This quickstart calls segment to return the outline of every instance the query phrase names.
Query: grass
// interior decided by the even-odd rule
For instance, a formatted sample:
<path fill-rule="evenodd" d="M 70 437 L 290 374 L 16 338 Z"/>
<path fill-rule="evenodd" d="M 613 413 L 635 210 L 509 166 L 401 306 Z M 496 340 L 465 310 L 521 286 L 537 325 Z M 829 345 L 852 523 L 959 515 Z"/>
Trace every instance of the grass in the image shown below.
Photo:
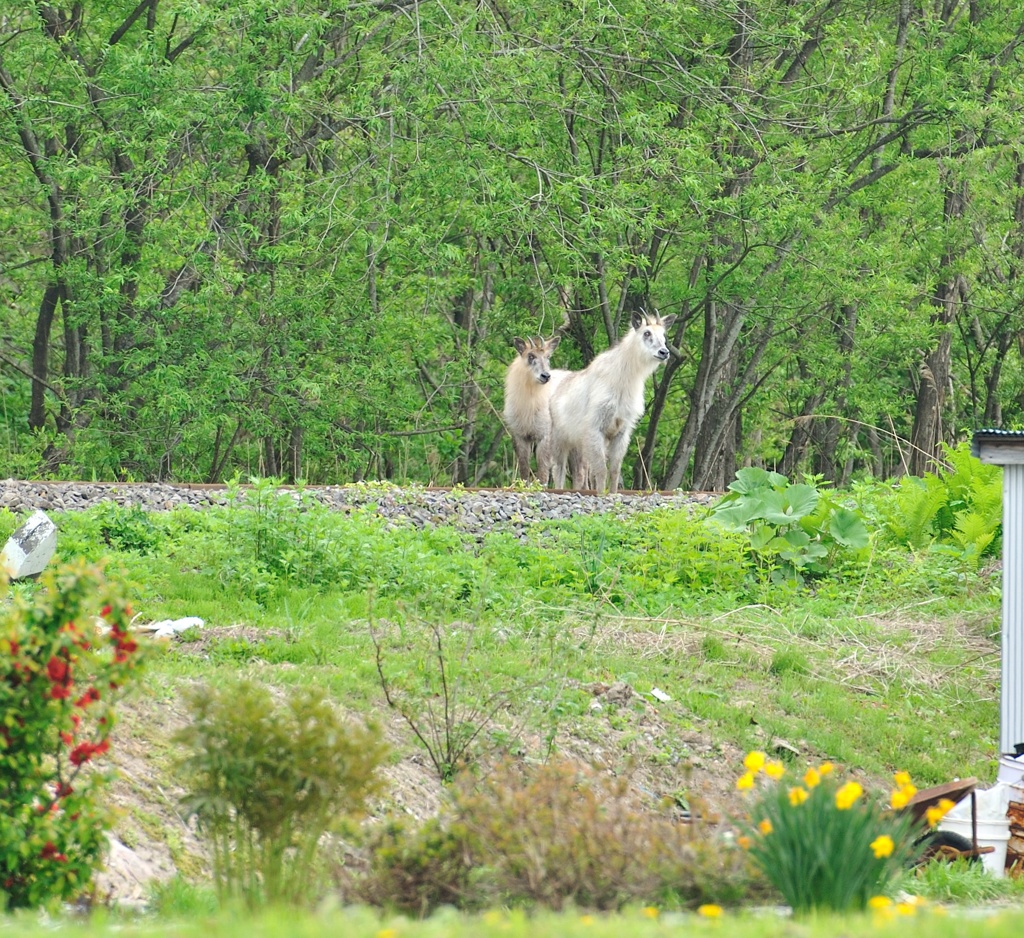
<path fill-rule="evenodd" d="M 313 938 L 325 934 L 343 934 L 350 938 L 618 938 L 625 933 L 634 938 L 666 938 L 680 934 L 740 938 L 830 938 L 836 935 L 862 938 L 1016 938 L 1024 924 L 1024 914 L 1001 909 L 970 915 L 927 909 L 904 915 L 897 912 L 842 917 L 824 916 L 794 922 L 779 914 L 726 914 L 711 920 L 692 913 L 664 913 L 654 916 L 642 908 L 611 916 L 576 913 L 526 915 L 521 912 L 492 911 L 481 915 L 464 915 L 446 909 L 421 922 L 382 916 L 364 908 L 325 911 L 318 915 L 272 910 L 258 917 L 213 912 L 207 898 L 178 896 L 187 917 L 159 922 L 126 920 L 118 916 L 107 918 L 101 913 L 87 923 L 63 923 L 61 931 L 70 938 L 84 934 L 94 938 L 115 934 L 123 938 L 175 938 L 201 931 L 223 938 Z M 34 938 L 52 933 L 52 925 L 24 916 L 4 922 L 4 933 L 12 938 Z"/>
<path fill-rule="evenodd" d="M 740 538 L 711 530 L 702 515 L 667 509 L 632 518 L 584 517 L 532 525 L 521 540 L 502 530 L 480 537 L 449 529 L 422 531 L 400 525 L 390 529 L 368 514 L 334 515 L 262 492 L 259 512 L 223 509 L 152 514 L 107 507 L 58 517 L 60 553 L 104 560 L 126 580 L 141 621 L 199 615 L 206 627 L 164 647 L 151 659 L 145 695 L 123 729 L 148 753 L 165 815 L 172 784 L 166 721 L 149 719 L 156 710 L 180 719 L 179 694 L 191 682 L 218 683 L 244 675 L 274 687 L 316 686 L 351 713 L 386 721 L 397 767 L 425 761 L 411 734 L 385 710 L 370 627 L 386 628 L 388 671 L 429 700 L 433 627 L 458 651 L 455 681 L 464 701 L 502 690 L 508 702 L 480 738 L 489 754 L 513 753 L 535 759 L 560 750 L 620 770 L 638 766 L 647 793 L 688 803 L 705 780 L 727 801 L 743 750 L 762 749 L 800 765 L 829 760 L 884 788 L 895 770 L 907 769 L 921 788 L 971 774 L 990 782 L 997 771 L 999 584 L 992 572 L 961 568 L 951 556 L 874 542 L 869 557 L 848 558 L 826 578 L 795 588 L 756 574 Z M 683 922 L 697 934 L 718 934 L 723 923 L 634 913 L 624 919 L 542 916 L 530 922 L 516 916 L 442 917 L 414 927 L 358 910 L 332 913 L 350 935 L 504 934 L 666 934 Z M 844 920 L 843 934 L 972 934 L 979 922 L 959 918 L 954 926 L 931 914 L 889 925 L 874 918 Z M 212 913 L 200 889 L 176 881 L 154 903 L 167 915 L 203 919 Z M 214 920 L 219 935 L 243 928 L 272 936 L 286 926 L 275 915 L 242 923 L 221 911 Z M 729 914 L 729 934 L 771 935 L 793 925 Z M 594 691 L 618 681 L 629 683 L 637 696 L 623 706 L 601 705 Z M 289 934 L 326 927 L 311 917 L 288 923 Z M 117 923 L 128 931 L 174 931 L 175 925 Z M 800 924 L 806 935 L 831 934 L 828 921 Z M 19 919 L 5 924 L 12 936 L 36 926 Z M 160 828 L 144 803 L 137 817 L 150 829 Z M 984 925 L 986 935 L 1003 933 L 997 919 Z M 292 532 L 292 538 L 274 538 L 276 527 Z M 655 701 L 654 687 L 672 699 Z"/>

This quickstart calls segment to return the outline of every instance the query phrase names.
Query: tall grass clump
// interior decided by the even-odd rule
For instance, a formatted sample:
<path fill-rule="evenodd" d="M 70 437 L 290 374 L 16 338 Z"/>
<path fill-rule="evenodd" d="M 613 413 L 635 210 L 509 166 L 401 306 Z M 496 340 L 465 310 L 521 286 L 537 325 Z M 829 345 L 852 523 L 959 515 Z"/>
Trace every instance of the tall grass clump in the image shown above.
<path fill-rule="evenodd" d="M 210 837 L 216 887 L 221 898 L 239 899 L 250 907 L 279 902 L 307 904 L 317 898 L 326 864 L 320 862 L 319 848 L 323 835 L 338 831 L 345 820 L 361 811 L 367 798 L 381 787 L 377 771 L 386 751 L 373 731 L 348 724 L 322 695 L 310 688 L 297 689 L 279 703 L 269 690 L 247 681 L 216 688 L 202 687 L 192 690 L 187 699 L 193 722 L 174 737 L 187 750 L 180 763 L 187 788 L 184 804 Z"/>
<path fill-rule="evenodd" d="M 782 764 L 767 761 L 763 753 L 753 752 L 745 759 L 746 772 L 738 779 L 737 788 L 751 794 L 749 829 L 742 842 L 757 865 L 797 915 L 817 911 L 849 912 L 865 910 L 872 898 L 886 894 L 892 883 L 920 849 L 915 842 L 922 832 L 911 812 L 901 810 L 916 790 L 905 773 L 898 773 L 889 807 L 865 798 L 862 786 L 854 781 L 840 782 L 829 763 L 809 769 L 802 777 L 790 780 Z M 929 813 L 929 823 L 936 823 L 946 805 Z"/>

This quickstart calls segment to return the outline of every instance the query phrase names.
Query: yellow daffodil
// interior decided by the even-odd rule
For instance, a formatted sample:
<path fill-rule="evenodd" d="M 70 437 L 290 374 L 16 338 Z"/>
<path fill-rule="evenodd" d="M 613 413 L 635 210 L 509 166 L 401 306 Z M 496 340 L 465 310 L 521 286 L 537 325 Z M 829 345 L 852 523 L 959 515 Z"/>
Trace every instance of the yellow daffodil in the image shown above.
<path fill-rule="evenodd" d="M 849 810 L 863 793 L 863 789 L 861 785 L 855 782 L 848 782 L 839 788 L 835 795 L 836 805 L 839 810 Z"/>
<path fill-rule="evenodd" d="M 745 850 L 748 850 L 752 844 L 751 838 L 747 836 L 741 836 L 737 838 L 737 842 L 740 847 Z"/>
<path fill-rule="evenodd" d="M 926 820 L 929 826 L 933 827 L 941 821 L 942 819 L 955 804 L 950 799 L 941 799 L 937 804 L 928 808 L 925 813 Z"/>
<path fill-rule="evenodd" d="M 821 775 L 818 769 L 809 768 L 803 777 L 804 784 L 808 789 L 812 789 L 820 784 L 821 780 Z"/>
<path fill-rule="evenodd" d="M 895 810 L 899 810 L 905 807 L 909 802 L 911 796 L 906 793 L 903 789 L 897 789 L 892 792 L 891 797 L 891 807 Z"/>
<path fill-rule="evenodd" d="M 888 835 L 879 835 L 870 845 L 875 857 L 880 859 L 888 857 L 892 855 L 895 846 L 892 838 Z"/>
<path fill-rule="evenodd" d="M 902 915 L 913 915 L 917 913 L 917 908 L 915 904 L 908 902 L 900 902 L 895 906 L 897 914 Z"/>
<path fill-rule="evenodd" d="M 877 895 L 870 898 L 867 903 L 869 908 L 876 910 L 888 908 L 893 904 L 892 899 L 886 896 L 881 895 Z"/>
<path fill-rule="evenodd" d="M 767 818 L 758 823 L 758 830 L 764 835 L 772 834 L 773 828 L 772 822 Z"/>
<path fill-rule="evenodd" d="M 764 752 L 758 751 L 752 751 L 747 754 L 743 763 L 748 772 L 754 774 L 758 773 L 764 766 L 766 762 L 766 756 Z"/>
<path fill-rule="evenodd" d="M 713 904 L 704 904 L 697 908 L 697 914 L 704 917 L 714 919 L 718 918 L 722 915 L 723 911 L 720 906 Z"/>
<path fill-rule="evenodd" d="M 820 765 L 818 770 L 821 776 L 826 776 L 832 774 L 834 770 L 834 765 L 830 762 L 825 762 Z"/>
<path fill-rule="evenodd" d="M 904 771 L 895 773 L 894 780 L 897 787 L 902 788 L 906 787 L 912 784 L 910 774 Z"/>
<path fill-rule="evenodd" d="M 743 791 L 752 789 L 754 785 L 754 776 L 751 772 L 747 772 L 738 778 L 736 785 L 737 789 Z"/>
<path fill-rule="evenodd" d="M 785 768 L 780 762 L 774 761 L 769 761 L 764 767 L 765 774 L 771 779 L 777 781 L 785 774 Z"/>
<path fill-rule="evenodd" d="M 657 918 L 659 914 L 659 910 L 655 907 L 651 906 L 647 906 L 642 909 L 642 914 L 647 917 L 652 919 Z"/>
<path fill-rule="evenodd" d="M 794 787 L 789 789 L 788 795 L 790 803 L 795 807 L 804 803 L 810 795 L 807 790 L 801 787 Z"/>

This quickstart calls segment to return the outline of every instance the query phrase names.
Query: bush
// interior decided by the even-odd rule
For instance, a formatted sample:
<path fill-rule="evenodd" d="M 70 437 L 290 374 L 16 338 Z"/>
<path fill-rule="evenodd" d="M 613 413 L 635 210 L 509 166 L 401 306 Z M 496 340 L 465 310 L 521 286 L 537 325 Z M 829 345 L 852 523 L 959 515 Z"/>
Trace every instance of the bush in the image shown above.
<path fill-rule="evenodd" d="M 0 617 L 0 902 L 9 908 L 36 907 L 73 897 L 85 887 L 99 862 L 112 817 L 100 798 L 110 775 L 95 768 L 99 758 L 108 753 L 116 699 L 137 673 L 138 645 L 128 634 L 132 611 L 116 590 L 106 583 L 99 569 L 79 564 L 45 572 L 33 601 L 17 597 Z M 110 627 L 105 633 L 93 626 L 97 612 Z"/>
<path fill-rule="evenodd" d="M 740 469 L 728 492 L 713 509 L 712 518 L 728 530 L 746 533 L 753 558 L 772 581 L 802 584 L 807 577 L 821 576 L 829 572 L 844 551 L 855 554 L 868 546 L 871 537 L 860 513 L 841 505 L 810 483 L 790 484 L 785 476 L 756 467 Z"/>
<path fill-rule="evenodd" d="M 199 687 L 187 696 L 194 721 L 174 737 L 189 750 L 181 763 L 187 782 L 186 808 L 210 834 L 216 885 L 223 898 L 240 898 L 253 908 L 264 902 L 302 903 L 316 897 L 319 850 L 321 835 L 337 831 L 344 820 L 362 809 L 364 801 L 381 786 L 376 771 L 386 752 L 373 730 L 347 725 L 330 703 L 312 688 L 293 690 L 283 704 L 276 703 L 270 691 L 246 681 L 220 688 Z"/>
<path fill-rule="evenodd" d="M 369 874 L 355 886 L 359 898 L 422 915 L 444 902 L 470 908 L 498 903 L 561 909 L 568 905 L 610 911 L 634 903 L 696 906 L 712 897 L 719 901 L 739 898 L 749 883 L 743 853 L 705 838 L 702 827 L 686 824 L 659 810 L 645 810 L 630 796 L 628 780 L 605 777 L 592 770 L 566 762 L 526 770 L 506 762 L 481 784 L 473 785 L 464 776 L 454 788 L 452 807 L 443 817 L 416 828 L 392 824 L 374 839 Z"/>
<path fill-rule="evenodd" d="M 750 813 L 750 830 L 741 840 L 767 879 L 777 888 L 796 914 L 819 910 L 842 912 L 865 910 L 872 898 L 883 894 L 920 849 L 915 843 L 917 824 L 909 812 L 900 813 L 864 799 L 862 786 L 855 782 L 839 783 L 829 763 L 808 770 L 796 784 L 787 783 L 782 765 L 765 761 L 764 753 L 750 753 L 745 760 L 747 770 L 737 782 L 738 789 L 755 793 Z M 896 776 L 898 787 L 893 791 L 890 808 L 903 808 L 916 790 L 904 772 Z M 757 788 L 757 778 L 764 769 L 764 786 Z M 939 812 L 929 814 L 929 823 L 937 823 Z"/>

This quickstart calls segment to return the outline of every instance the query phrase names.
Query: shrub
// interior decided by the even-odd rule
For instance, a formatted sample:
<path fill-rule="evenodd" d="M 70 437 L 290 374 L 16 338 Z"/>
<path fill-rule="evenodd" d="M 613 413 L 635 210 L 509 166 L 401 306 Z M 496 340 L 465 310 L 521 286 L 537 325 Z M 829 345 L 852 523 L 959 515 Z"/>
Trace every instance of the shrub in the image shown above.
<path fill-rule="evenodd" d="M 750 753 L 745 760 L 747 771 L 738 779 L 737 788 L 754 793 L 748 832 L 741 840 L 757 865 L 797 914 L 815 910 L 850 911 L 866 909 L 870 900 L 884 892 L 919 849 L 915 844 L 916 822 L 910 813 L 887 809 L 864 798 L 863 788 L 855 781 L 839 782 L 828 763 L 808 770 L 802 778 L 790 783 L 781 764 L 765 762 L 764 753 Z M 903 808 L 915 790 L 905 773 L 899 773 L 890 808 Z M 937 823 L 939 812 L 929 815 L 929 823 Z M 760 788 L 757 783 L 762 769 L 765 774 Z"/>
<path fill-rule="evenodd" d="M 870 539 L 861 514 L 840 504 L 810 483 L 791 484 L 785 476 L 756 467 L 740 469 L 728 492 L 713 509 L 712 517 L 728 530 L 743 532 L 748 536 L 750 550 L 756 561 L 773 581 L 801 583 L 808 577 L 825 575 L 844 551 L 856 552 L 868 546 Z"/>
<path fill-rule="evenodd" d="M 331 704 L 313 689 L 294 689 L 282 704 L 276 703 L 270 691 L 246 681 L 219 688 L 199 687 L 187 695 L 193 722 L 174 736 L 189 752 L 181 761 L 187 784 L 185 807 L 210 834 L 216 884 L 221 897 L 240 898 L 253 908 L 265 901 L 301 903 L 312 898 L 318 886 L 318 847 L 322 834 L 337 831 L 344 819 L 360 811 L 366 799 L 380 788 L 376 771 L 386 752 L 373 730 L 347 725 Z"/>
<path fill-rule="evenodd" d="M 354 898 L 362 902 L 423 917 L 444 904 L 467 909 L 476 908 L 484 903 L 484 892 L 475 882 L 474 867 L 464 828 L 448 819 L 432 818 L 418 824 L 404 819 L 386 821 L 373 832 L 367 845 L 370 856 L 369 869 L 365 875 L 348 878 L 347 887 Z"/>
<path fill-rule="evenodd" d="M 748 885 L 746 858 L 738 851 L 706 838 L 702 827 L 683 823 L 662 810 L 644 810 L 631 795 L 627 779 L 607 777 L 568 761 L 527 769 L 505 762 L 482 783 L 474 784 L 463 775 L 454 787 L 452 804 L 445 815 L 418 828 L 392 824 L 373 841 L 369 874 L 355 887 L 360 899 L 395 905 L 407 913 L 426 914 L 442 902 L 470 908 L 497 903 L 561 909 L 567 905 L 609 911 L 633 903 L 697 906 L 710 897 L 736 900 Z"/>
<path fill-rule="evenodd" d="M 100 860 L 112 818 L 101 797 L 110 775 L 97 769 L 100 758 L 108 753 L 117 697 L 137 673 L 138 645 L 129 633 L 131 609 L 117 591 L 105 581 L 99 569 L 76 564 L 45 572 L 32 601 L 17 596 L 0 616 L 0 903 L 10 908 L 35 907 L 71 898 L 84 888 Z M 110 627 L 105 633 L 93 626 L 97 612 Z"/>

